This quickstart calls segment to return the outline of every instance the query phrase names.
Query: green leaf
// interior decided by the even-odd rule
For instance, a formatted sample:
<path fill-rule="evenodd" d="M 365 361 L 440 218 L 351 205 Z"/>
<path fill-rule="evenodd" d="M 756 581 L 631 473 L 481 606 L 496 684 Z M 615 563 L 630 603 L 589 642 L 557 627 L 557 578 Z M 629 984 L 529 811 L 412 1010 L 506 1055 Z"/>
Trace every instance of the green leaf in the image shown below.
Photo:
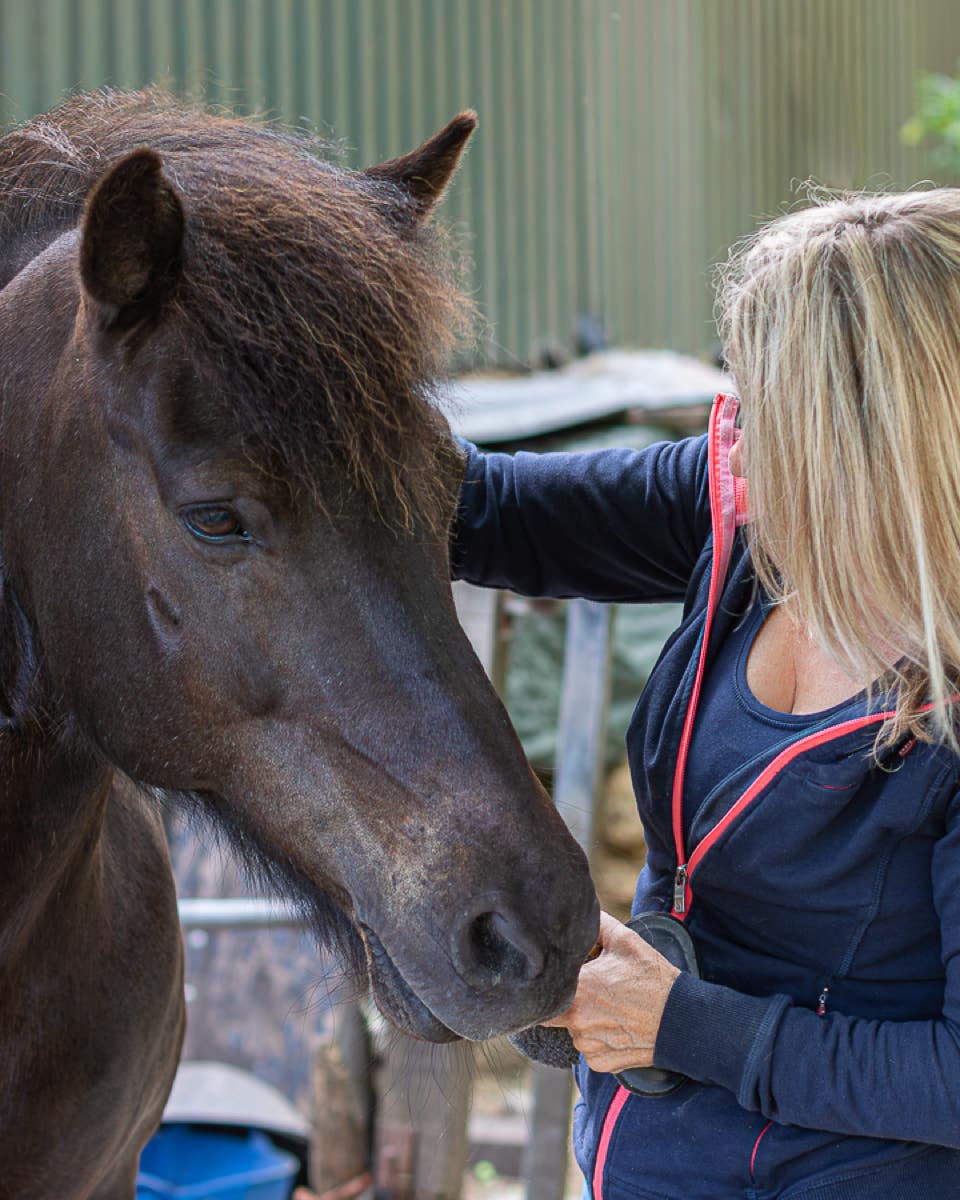
<path fill-rule="evenodd" d="M 923 121 L 918 115 L 914 115 L 903 124 L 900 131 L 901 140 L 907 145 L 914 146 L 918 146 L 923 140 L 926 135 L 926 128 Z"/>

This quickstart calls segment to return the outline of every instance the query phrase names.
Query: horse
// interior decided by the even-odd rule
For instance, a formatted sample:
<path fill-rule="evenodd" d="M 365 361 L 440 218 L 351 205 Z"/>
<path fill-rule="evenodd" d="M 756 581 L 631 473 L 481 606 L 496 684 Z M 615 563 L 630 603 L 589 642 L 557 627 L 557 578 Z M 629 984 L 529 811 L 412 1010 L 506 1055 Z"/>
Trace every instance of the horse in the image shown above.
<path fill-rule="evenodd" d="M 0 137 L 0 1033 L 0 1197 L 130 1200 L 140 1149 L 161 1120 L 184 1029 L 181 931 L 161 818 L 164 805 L 181 804 L 219 828 L 259 880 L 297 904 L 321 942 L 368 982 L 377 1005 L 401 1029 L 425 1040 L 480 1039 L 528 1027 L 566 1007 L 599 924 L 586 861 L 529 768 L 507 717 L 457 622 L 449 585 L 449 532 L 462 472 L 462 456 L 436 403 L 435 386 L 469 308 L 431 217 L 476 122 L 464 112 L 413 152 L 358 172 L 329 161 L 309 137 L 180 103 L 160 92 L 84 94 Z"/>

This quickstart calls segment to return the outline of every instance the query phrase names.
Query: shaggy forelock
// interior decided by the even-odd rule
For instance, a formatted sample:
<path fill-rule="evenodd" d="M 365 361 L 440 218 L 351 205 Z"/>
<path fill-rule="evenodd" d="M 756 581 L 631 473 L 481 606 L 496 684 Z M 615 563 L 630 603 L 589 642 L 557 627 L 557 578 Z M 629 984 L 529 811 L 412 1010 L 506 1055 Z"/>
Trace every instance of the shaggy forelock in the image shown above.
<path fill-rule="evenodd" d="M 29 242 L 77 224 L 87 192 L 110 164 L 141 145 L 159 152 L 166 175 L 182 195 L 187 220 L 183 273 L 164 318 L 175 323 L 205 378 L 215 381 L 204 401 L 226 434 L 239 438 L 253 459 L 294 487 L 328 500 L 330 476 L 363 490 L 385 512 L 405 524 L 442 521 L 449 510 L 449 475 L 436 460 L 452 452 L 446 429 L 432 406 L 434 381 L 444 370 L 452 346 L 469 321 L 470 307 L 451 276 L 441 237 L 418 220 L 408 197 L 391 183 L 339 168 L 318 156 L 330 150 L 319 141 L 244 120 L 210 114 L 155 90 L 80 96 L 0 139 L 0 235 Z"/>

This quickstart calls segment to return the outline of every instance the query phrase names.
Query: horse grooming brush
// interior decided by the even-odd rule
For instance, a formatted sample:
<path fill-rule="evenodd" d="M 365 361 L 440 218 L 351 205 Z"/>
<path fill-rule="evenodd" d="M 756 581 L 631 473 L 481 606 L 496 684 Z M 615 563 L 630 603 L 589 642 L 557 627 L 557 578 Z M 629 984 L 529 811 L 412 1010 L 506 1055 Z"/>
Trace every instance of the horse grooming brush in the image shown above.
<path fill-rule="evenodd" d="M 698 977 L 700 972 L 695 947 L 684 925 L 674 917 L 659 911 L 632 916 L 626 926 L 641 937 L 673 965 Z M 534 1061 L 553 1067 L 570 1068 L 578 1062 L 579 1054 L 568 1031 L 561 1027 L 534 1026 L 509 1037 L 510 1042 L 523 1054 Z M 654 1067 L 627 1068 L 616 1075 L 618 1082 L 631 1093 L 648 1097 L 666 1096 L 676 1090 L 688 1079 L 684 1075 Z M 592 961 L 601 951 L 597 943 L 586 961 Z"/>

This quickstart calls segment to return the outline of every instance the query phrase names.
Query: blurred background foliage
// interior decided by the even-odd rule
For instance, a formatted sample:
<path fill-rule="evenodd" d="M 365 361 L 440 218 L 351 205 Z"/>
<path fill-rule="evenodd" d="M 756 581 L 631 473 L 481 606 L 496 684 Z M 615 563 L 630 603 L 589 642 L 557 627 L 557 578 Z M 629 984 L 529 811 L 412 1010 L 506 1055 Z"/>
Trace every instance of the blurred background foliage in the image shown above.
<path fill-rule="evenodd" d="M 902 125 L 901 136 L 906 145 L 916 147 L 927 144 L 931 160 L 944 182 L 954 182 L 960 175 L 960 62 L 955 74 L 922 73 L 917 82 L 917 112 Z"/>

